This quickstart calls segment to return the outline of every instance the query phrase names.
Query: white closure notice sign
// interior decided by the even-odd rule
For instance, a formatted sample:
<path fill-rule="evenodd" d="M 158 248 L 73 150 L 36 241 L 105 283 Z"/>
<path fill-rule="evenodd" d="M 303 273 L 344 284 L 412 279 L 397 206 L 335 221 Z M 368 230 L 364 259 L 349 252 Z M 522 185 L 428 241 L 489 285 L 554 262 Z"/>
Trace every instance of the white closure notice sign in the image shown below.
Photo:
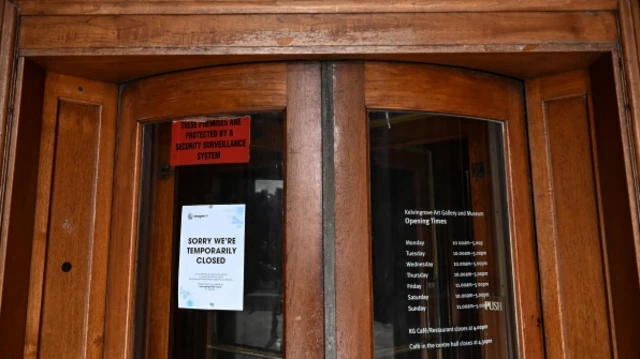
<path fill-rule="evenodd" d="M 178 307 L 187 309 L 243 311 L 244 270 L 245 218 L 245 204 L 235 204 L 233 205 L 205 205 L 183 206 L 180 236 L 180 246 L 178 284 Z"/>

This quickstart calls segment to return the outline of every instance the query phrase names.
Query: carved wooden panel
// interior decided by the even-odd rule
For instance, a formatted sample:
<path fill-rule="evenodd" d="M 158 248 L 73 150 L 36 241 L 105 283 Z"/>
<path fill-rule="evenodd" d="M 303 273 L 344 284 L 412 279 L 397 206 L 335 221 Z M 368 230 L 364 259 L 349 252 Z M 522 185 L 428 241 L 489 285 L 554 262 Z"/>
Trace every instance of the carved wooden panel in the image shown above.
<path fill-rule="evenodd" d="M 596 176 L 592 148 L 592 134 L 588 94 L 588 74 L 582 71 L 532 80 L 527 86 L 530 115 L 529 122 L 533 180 L 544 325 L 547 356 L 551 358 L 612 357 L 604 261 L 598 208 Z"/>
<path fill-rule="evenodd" d="M 108 255 L 115 134 L 116 86 L 55 74 L 47 74 L 41 142 L 41 150 L 33 243 L 27 333 L 25 357 L 54 358 L 102 357 Z"/>

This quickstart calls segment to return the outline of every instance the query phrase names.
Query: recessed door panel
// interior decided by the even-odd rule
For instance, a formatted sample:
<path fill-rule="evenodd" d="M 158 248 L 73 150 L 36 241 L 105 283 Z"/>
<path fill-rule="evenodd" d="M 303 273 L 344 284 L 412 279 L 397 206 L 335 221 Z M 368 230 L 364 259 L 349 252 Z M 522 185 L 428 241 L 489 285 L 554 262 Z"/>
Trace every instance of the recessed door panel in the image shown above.
<path fill-rule="evenodd" d="M 117 86 L 110 84 L 57 74 L 49 73 L 46 78 L 44 102 L 40 140 L 40 155 L 30 274 L 28 313 L 23 356 L 27 358 L 70 357 L 97 357 L 103 354 L 106 285 L 108 272 L 107 259 L 111 240 L 108 229 L 112 206 L 113 155 L 116 127 Z"/>

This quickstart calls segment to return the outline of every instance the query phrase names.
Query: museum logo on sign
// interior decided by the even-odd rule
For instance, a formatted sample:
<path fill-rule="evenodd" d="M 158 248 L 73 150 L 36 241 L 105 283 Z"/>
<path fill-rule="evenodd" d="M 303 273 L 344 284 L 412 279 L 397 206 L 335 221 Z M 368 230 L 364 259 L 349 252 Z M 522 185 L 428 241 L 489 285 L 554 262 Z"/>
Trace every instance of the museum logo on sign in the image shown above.
<path fill-rule="evenodd" d="M 199 219 L 203 218 L 207 218 L 209 216 L 206 214 L 195 214 L 189 213 L 187 217 L 188 217 L 189 221 L 190 220 L 194 218 Z"/>

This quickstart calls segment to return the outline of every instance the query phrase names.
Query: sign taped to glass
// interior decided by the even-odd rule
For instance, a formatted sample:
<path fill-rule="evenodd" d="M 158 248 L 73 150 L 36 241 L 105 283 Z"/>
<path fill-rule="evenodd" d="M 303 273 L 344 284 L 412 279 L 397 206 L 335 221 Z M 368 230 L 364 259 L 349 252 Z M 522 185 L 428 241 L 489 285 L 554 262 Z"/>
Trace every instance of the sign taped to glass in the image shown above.
<path fill-rule="evenodd" d="M 244 277 L 245 207 L 244 203 L 232 205 L 201 205 L 183 206 L 180 234 L 180 242 L 178 284 L 178 307 L 189 309 L 243 311 Z"/>
<path fill-rule="evenodd" d="M 250 156 L 250 115 L 240 117 L 204 117 L 173 121 L 172 129 L 171 166 L 210 164 L 241 163 L 248 163 Z"/>

